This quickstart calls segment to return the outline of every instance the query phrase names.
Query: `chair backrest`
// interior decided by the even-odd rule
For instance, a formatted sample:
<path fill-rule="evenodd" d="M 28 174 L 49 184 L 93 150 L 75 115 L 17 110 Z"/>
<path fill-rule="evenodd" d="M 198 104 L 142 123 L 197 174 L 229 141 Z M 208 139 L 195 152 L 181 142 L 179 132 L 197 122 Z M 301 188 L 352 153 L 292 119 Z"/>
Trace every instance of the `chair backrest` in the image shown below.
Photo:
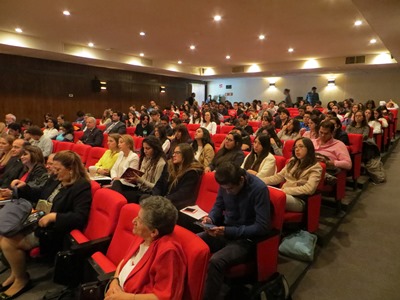
<path fill-rule="evenodd" d="M 286 164 L 287 160 L 288 159 L 282 156 L 274 155 L 276 164 L 277 172 L 279 172 L 283 169 Z"/>
<path fill-rule="evenodd" d="M 254 128 L 254 127 L 259 128 L 260 128 L 261 124 L 261 121 L 248 121 L 248 125 Z"/>
<path fill-rule="evenodd" d="M 210 173 L 205 173 L 202 177 L 198 194 L 196 202 L 196 204 L 206 212 L 210 212 L 215 202 L 217 194 L 218 194 L 219 186 L 215 179 L 214 172 L 208 172 Z"/>
<path fill-rule="evenodd" d="M 107 150 L 107 149 L 100 147 L 92 147 L 89 152 L 86 162 L 86 167 L 94 166 L 100 159 Z"/>
<path fill-rule="evenodd" d="M 132 139 L 134 139 L 134 151 L 139 152 L 141 151 L 139 150 L 141 150 L 144 138 L 142 137 L 136 136 Z"/>
<path fill-rule="evenodd" d="M 57 148 L 57 152 L 63 151 L 66 150 L 72 150 L 72 148 L 74 144 L 70 142 L 60 142 L 59 144 L 58 142 Z"/>
<path fill-rule="evenodd" d="M 134 135 L 136 128 L 137 127 L 126 127 L 126 133 L 130 135 Z"/>
<path fill-rule="evenodd" d="M 225 126 L 220 126 L 220 134 L 225 134 L 225 135 L 229 133 L 234 127 L 235 126 L 227 125 L 223 125 Z"/>
<path fill-rule="evenodd" d="M 362 134 L 350 134 L 349 132 L 348 136 L 350 145 L 348 147 L 350 154 L 352 154 L 361 153 L 362 151 L 363 142 L 363 138 Z"/>
<path fill-rule="evenodd" d="M 75 131 L 73 135 L 74 137 L 74 143 L 77 143 L 81 138 L 84 134 L 84 131 Z"/>
<path fill-rule="evenodd" d="M 61 141 L 53 140 L 52 139 L 53 147 L 52 153 L 53 151 L 53 153 L 57 152 L 58 145 L 60 142 Z"/>
<path fill-rule="evenodd" d="M 90 150 L 91 150 L 92 147 L 90 145 L 82 144 L 73 144 L 73 146 L 71 150 L 78 154 L 80 157 L 83 164 L 85 164 Z"/>
<path fill-rule="evenodd" d="M 292 151 L 295 141 L 296 140 L 288 140 L 284 142 L 284 145 L 282 151 L 283 156 L 287 159 L 290 159 L 292 155 Z"/>
<path fill-rule="evenodd" d="M 195 132 L 200 126 L 200 124 L 187 124 L 187 130 L 190 132 L 191 131 Z"/>
<path fill-rule="evenodd" d="M 282 230 L 283 223 L 286 203 L 286 194 L 282 191 L 279 189 L 272 187 L 268 187 L 269 192 L 270 202 L 273 208 L 273 210 L 271 213 L 271 227 L 280 231 Z"/>
<path fill-rule="evenodd" d="M 90 183 L 91 183 L 91 190 L 92 198 L 93 198 L 97 190 L 99 190 L 101 187 L 99 183 L 97 182 L 92 180 Z"/>
<path fill-rule="evenodd" d="M 140 209 L 140 205 L 132 203 L 123 206 L 121 210 L 116 228 L 112 239 L 106 255 L 114 264 L 114 265 L 118 265 L 120 261 L 124 258 L 128 249 L 135 237 L 132 232 L 133 228 L 132 220 L 137 216 Z"/>
<path fill-rule="evenodd" d="M 120 212 L 121 208 L 128 202 L 123 195 L 117 192 L 110 189 L 99 189 L 94 195 L 92 203 L 87 226 L 84 231 L 84 235 L 90 240 L 92 240 L 109 236 L 113 233 L 116 227 Z"/>
<path fill-rule="evenodd" d="M 220 146 L 224 140 L 226 136 L 226 134 L 216 134 L 212 135 L 211 139 L 213 142 L 215 147 L 220 147 Z"/>
<path fill-rule="evenodd" d="M 176 225 L 173 234 L 172 232 L 172 237 L 181 245 L 187 260 L 187 266 L 186 283 L 185 285 L 183 299 L 188 300 L 198 300 L 202 299 L 205 280 L 210 254 L 209 248 L 202 239 L 190 231 L 180 226 Z"/>
<path fill-rule="evenodd" d="M 108 149 L 108 135 L 107 133 L 103 133 L 103 140 L 102 147 Z"/>
<path fill-rule="evenodd" d="M 96 127 L 102 131 L 104 131 L 105 130 L 107 126 L 105 125 L 97 125 Z"/>

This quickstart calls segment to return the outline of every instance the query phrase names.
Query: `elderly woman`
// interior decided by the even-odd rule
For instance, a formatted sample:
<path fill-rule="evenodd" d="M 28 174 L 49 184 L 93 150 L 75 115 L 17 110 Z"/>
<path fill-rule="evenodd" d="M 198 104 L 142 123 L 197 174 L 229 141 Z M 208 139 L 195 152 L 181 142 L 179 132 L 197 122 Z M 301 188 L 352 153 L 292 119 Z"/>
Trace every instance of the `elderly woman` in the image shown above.
<path fill-rule="evenodd" d="M 54 254 L 62 248 L 62 244 L 66 234 L 75 229 L 83 229 L 87 222 L 92 198 L 90 180 L 79 156 L 75 153 L 71 151 L 61 151 L 54 156 L 53 167 L 55 173 L 57 177 L 57 181 L 48 181 L 44 187 L 40 189 L 30 187 L 21 182 L 16 185 L 21 191 L 21 196 L 32 202 L 36 202 L 40 199 L 39 203 L 43 203 L 47 209 L 47 213 L 38 221 L 39 228 L 35 233 L 31 232 L 22 232 L 12 237 L 2 237 L 0 244 L 3 253 L 10 265 L 11 272 L 8 278 L 2 283 L 0 289 L 4 292 L 0 294 L 0 299 L 14 299 L 30 289 L 32 286 L 29 275 L 26 270 L 26 253 L 24 252 L 40 245 L 41 253 Z"/>
<path fill-rule="evenodd" d="M 181 246 L 172 239 L 171 234 L 177 221 L 178 213 L 175 207 L 168 199 L 158 196 L 152 196 L 140 202 L 141 207 L 137 217 L 133 221 L 133 233 L 135 237 L 125 257 L 118 266 L 114 276 L 110 282 L 109 288 L 106 294 L 105 300 L 120 299 L 182 299 L 186 272 L 186 260 Z"/>

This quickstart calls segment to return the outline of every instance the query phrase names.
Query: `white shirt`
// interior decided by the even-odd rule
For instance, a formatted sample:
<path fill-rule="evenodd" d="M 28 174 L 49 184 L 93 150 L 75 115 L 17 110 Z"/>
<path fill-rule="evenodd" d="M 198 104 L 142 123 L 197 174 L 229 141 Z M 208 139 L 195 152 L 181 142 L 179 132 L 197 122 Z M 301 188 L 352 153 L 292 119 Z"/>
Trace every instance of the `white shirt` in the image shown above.
<path fill-rule="evenodd" d="M 210 122 L 207 126 L 205 122 L 202 122 L 200 126 L 207 129 L 208 130 L 210 134 L 216 134 L 216 132 L 217 126 L 215 122 Z"/>
<path fill-rule="evenodd" d="M 134 269 L 139 262 L 148 250 L 149 246 L 146 245 L 145 246 L 143 242 L 139 247 L 139 251 L 130 258 L 123 267 L 120 272 L 119 277 L 120 286 L 123 287 L 125 283 L 125 282 L 129 275 Z"/>

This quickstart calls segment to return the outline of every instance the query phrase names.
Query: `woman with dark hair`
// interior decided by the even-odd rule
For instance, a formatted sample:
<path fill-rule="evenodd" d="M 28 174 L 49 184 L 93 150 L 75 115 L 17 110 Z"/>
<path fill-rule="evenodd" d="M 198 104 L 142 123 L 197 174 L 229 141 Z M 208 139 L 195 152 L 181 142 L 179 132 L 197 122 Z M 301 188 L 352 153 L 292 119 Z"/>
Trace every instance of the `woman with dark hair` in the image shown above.
<path fill-rule="evenodd" d="M 317 115 L 312 115 L 309 121 L 309 126 L 310 130 L 305 132 L 304 131 L 303 137 L 314 139 L 318 138 L 319 128 L 321 121 L 320 117 L 316 116 Z"/>
<path fill-rule="evenodd" d="M 365 112 L 365 117 L 367 122 L 369 126 L 373 128 L 373 134 L 378 134 L 382 133 L 382 126 L 380 122 L 376 120 L 375 121 L 374 110 L 372 109 L 366 109 Z"/>
<path fill-rule="evenodd" d="M 276 173 L 276 161 L 274 155 L 270 152 L 271 146 L 270 141 L 270 137 L 266 134 L 260 134 L 255 138 L 252 151 L 246 157 L 241 167 L 245 169 L 249 173 L 254 175 L 262 179 L 271 176 Z"/>
<path fill-rule="evenodd" d="M 316 157 L 314 147 L 312 141 L 307 138 L 301 137 L 296 140 L 292 152 L 292 157 L 286 166 L 278 173 L 270 177 L 268 177 L 263 181 L 268 185 L 277 185 L 283 182 L 282 190 L 286 195 L 286 210 L 290 211 L 299 212 L 304 211 L 305 204 L 304 200 L 304 196 L 310 195 L 314 194 L 321 179 L 322 172 L 322 168 Z"/>
<path fill-rule="evenodd" d="M 44 165 L 45 161 L 40 147 L 28 145 L 23 147 L 22 155 L 20 159 L 24 167 L 18 177 L 18 179 L 13 180 L 10 185 L 10 189 L 2 189 L 1 191 L 1 195 L 4 199 L 8 199 L 13 196 L 13 192 L 11 189 L 18 188 L 18 185 L 21 181 L 30 186 L 43 187 L 46 182 L 48 178 L 46 169 Z M 14 195 L 16 197 L 19 195 Z"/>
<path fill-rule="evenodd" d="M 170 149 L 171 143 L 167 136 L 167 132 L 165 126 L 160 124 L 158 125 L 156 125 L 154 131 L 154 136 L 159 139 L 160 142 L 162 146 L 164 153 L 168 153 Z"/>
<path fill-rule="evenodd" d="M 69 122 L 64 122 L 62 126 L 61 124 L 59 128 L 59 133 L 56 138 L 57 141 L 66 142 L 73 142 L 74 140 L 74 130 L 73 125 Z"/>
<path fill-rule="evenodd" d="M 127 116 L 128 116 L 127 120 L 126 121 L 126 127 L 136 127 L 140 122 L 140 121 L 137 117 L 135 112 L 129 111 Z"/>
<path fill-rule="evenodd" d="M 329 101 L 327 105 L 327 107 L 328 111 L 332 111 L 332 107 L 337 104 L 337 101 L 333 100 L 334 101 Z"/>
<path fill-rule="evenodd" d="M 43 131 L 43 135 L 49 137 L 50 139 L 54 139 L 57 137 L 58 133 L 58 124 L 56 119 L 51 117 L 49 117 L 47 121 L 45 129 Z"/>
<path fill-rule="evenodd" d="M 365 104 L 365 109 L 369 109 L 372 110 L 376 108 L 375 101 L 373 100 L 367 100 Z"/>
<path fill-rule="evenodd" d="M 182 112 L 181 117 L 181 119 L 182 123 L 187 124 L 189 124 L 191 119 L 190 114 L 187 112 Z"/>
<path fill-rule="evenodd" d="M 278 114 L 275 118 L 275 128 L 283 128 L 283 126 L 287 125 L 290 119 L 290 113 L 286 108 L 280 107 L 279 106 L 277 113 Z"/>
<path fill-rule="evenodd" d="M 178 125 L 177 125 L 174 130 L 174 138 L 171 142 L 170 150 L 168 154 L 167 153 L 167 157 L 169 160 L 172 156 L 172 152 L 175 147 L 179 144 L 182 143 L 186 143 L 190 144 L 193 142 L 192 141 L 186 126 L 182 124 Z"/>
<path fill-rule="evenodd" d="M 190 117 L 189 125 L 190 124 L 200 124 L 201 122 L 201 114 L 198 110 L 194 110 Z"/>
<path fill-rule="evenodd" d="M 112 112 L 112 110 L 110 109 L 105 109 L 102 116 L 101 121 L 100 119 L 99 125 L 106 125 L 112 122 L 111 118 Z"/>
<path fill-rule="evenodd" d="M 286 125 L 284 125 L 277 135 L 279 139 L 284 141 L 291 140 L 296 140 L 297 138 L 301 137 L 300 132 L 301 127 L 300 125 L 300 121 L 297 119 L 290 119 Z"/>
<path fill-rule="evenodd" d="M 246 131 L 242 128 L 239 126 L 235 126 L 231 131 L 231 132 L 235 132 L 241 135 L 242 139 L 242 145 L 241 147 L 242 151 L 251 151 L 251 140 L 249 135 L 247 131 Z M 225 142 L 226 141 L 223 141 L 220 147 L 222 147 Z"/>
<path fill-rule="evenodd" d="M 345 131 L 342 130 L 342 124 L 338 117 L 334 117 L 328 120 L 334 124 L 335 130 L 334 128 L 333 138 L 342 141 L 345 145 L 349 145 L 350 144 L 349 140 L 348 135 Z"/>
<path fill-rule="evenodd" d="M 363 111 L 359 110 L 354 115 L 354 120 L 351 124 L 346 127 L 346 132 L 348 133 L 361 134 L 363 135 L 363 139 L 364 141 L 368 139 L 369 135 L 370 128 L 366 120 L 365 115 Z"/>
<path fill-rule="evenodd" d="M 352 104 L 351 109 L 350 111 L 345 114 L 343 124 L 344 125 L 348 126 L 347 125 L 352 123 L 354 120 L 355 113 L 359 110 L 359 105 L 357 104 Z"/>
<path fill-rule="evenodd" d="M 196 130 L 193 143 L 192 142 L 192 147 L 195 155 L 195 159 L 201 164 L 205 167 L 206 167 L 210 164 L 213 159 L 215 155 L 214 149 L 214 145 L 211 139 L 210 134 L 206 128 L 201 127 Z"/>
<path fill-rule="evenodd" d="M 205 111 L 207 112 L 204 112 L 202 120 L 200 124 L 200 126 L 207 129 L 210 133 L 211 134 L 216 134 L 217 125 L 215 121 L 214 122 L 214 117 L 212 113 L 209 111 Z"/>
<path fill-rule="evenodd" d="M 242 149 L 241 151 L 242 142 L 242 138 L 240 134 L 231 131 L 226 137 L 223 146 L 219 150 L 212 161 L 209 166 L 205 168 L 205 173 L 213 171 L 222 163 L 226 161 L 231 161 L 239 165 L 243 164 L 244 156 Z"/>
<path fill-rule="evenodd" d="M 45 203 L 46 213 L 38 222 L 38 228 L 35 233 L 30 230 L 21 232 L 11 237 L 2 237 L 0 242 L 2 251 L 10 265 L 11 271 L 10 275 L 2 284 L 1 290 L 5 292 L 0 294 L 0 299 L 12 299 L 16 298 L 33 287 L 30 277 L 26 269 L 26 252 L 35 247 L 40 246 L 41 254 L 51 256 L 61 250 L 66 235 L 73 229 L 83 229 L 87 222 L 92 199 L 90 180 L 79 156 L 73 152 L 68 150 L 56 153 L 54 157 L 53 168 L 58 180 L 48 180 L 44 187 L 39 188 L 29 186 L 23 182 L 19 182 L 15 185 L 19 188 L 20 196 L 34 203 Z"/>
<path fill-rule="evenodd" d="M 381 123 L 383 128 L 387 128 L 389 126 L 388 121 L 389 120 L 388 113 L 388 109 L 384 106 L 380 106 L 374 111 L 374 116 L 376 121 L 377 120 Z"/>
<path fill-rule="evenodd" d="M 270 138 L 271 149 L 271 153 L 274 155 L 282 156 L 283 155 L 282 151 L 283 147 L 283 144 L 281 140 L 279 139 L 273 126 L 270 125 L 270 126 L 260 128 L 260 130 L 256 133 L 258 134 L 263 133 L 267 134 Z"/>
<path fill-rule="evenodd" d="M 173 148 L 172 158 L 168 162 L 168 168 L 164 168 L 163 174 L 157 182 L 152 191 L 152 195 L 159 195 L 164 196 L 170 200 L 176 206 L 178 210 L 190 205 L 194 205 L 197 197 L 196 192 L 204 169 L 202 165 L 195 160 L 192 147 L 186 143 L 182 143 Z"/>

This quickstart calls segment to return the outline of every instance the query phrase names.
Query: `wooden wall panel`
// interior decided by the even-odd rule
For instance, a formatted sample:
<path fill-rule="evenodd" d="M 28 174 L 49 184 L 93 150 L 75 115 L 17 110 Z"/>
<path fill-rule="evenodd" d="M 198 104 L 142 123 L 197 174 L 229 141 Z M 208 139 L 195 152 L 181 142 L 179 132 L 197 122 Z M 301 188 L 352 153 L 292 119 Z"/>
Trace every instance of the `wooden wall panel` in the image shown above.
<path fill-rule="evenodd" d="M 44 113 L 50 112 L 55 116 L 63 112 L 68 120 L 76 120 L 75 114 L 79 110 L 91 113 L 99 118 L 105 108 L 111 108 L 122 111 L 127 112 L 129 106 L 134 104 L 139 108 L 141 104 L 148 106 L 149 100 L 154 100 L 163 108 L 171 102 L 182 103 L 191 93 L 190 83 L 195 81 L 188 79 L 111 69 L 47 60 L 0 54 L 0 121 L 5 114 L 11 112 L 16 115 L 18 120 L 29 117 L 36 124 L 42 125 Z M 107 81 L 107 91 L 98 93 L 92 91 L 91 81 L 96 75 L 99 80 Z M 160 85 L 166 86 L 166 94 L 160 94 Z M 73 93 L 73 97 L 68 96 Z M 205 83 L 200 81 L 196 83 Z"/>

